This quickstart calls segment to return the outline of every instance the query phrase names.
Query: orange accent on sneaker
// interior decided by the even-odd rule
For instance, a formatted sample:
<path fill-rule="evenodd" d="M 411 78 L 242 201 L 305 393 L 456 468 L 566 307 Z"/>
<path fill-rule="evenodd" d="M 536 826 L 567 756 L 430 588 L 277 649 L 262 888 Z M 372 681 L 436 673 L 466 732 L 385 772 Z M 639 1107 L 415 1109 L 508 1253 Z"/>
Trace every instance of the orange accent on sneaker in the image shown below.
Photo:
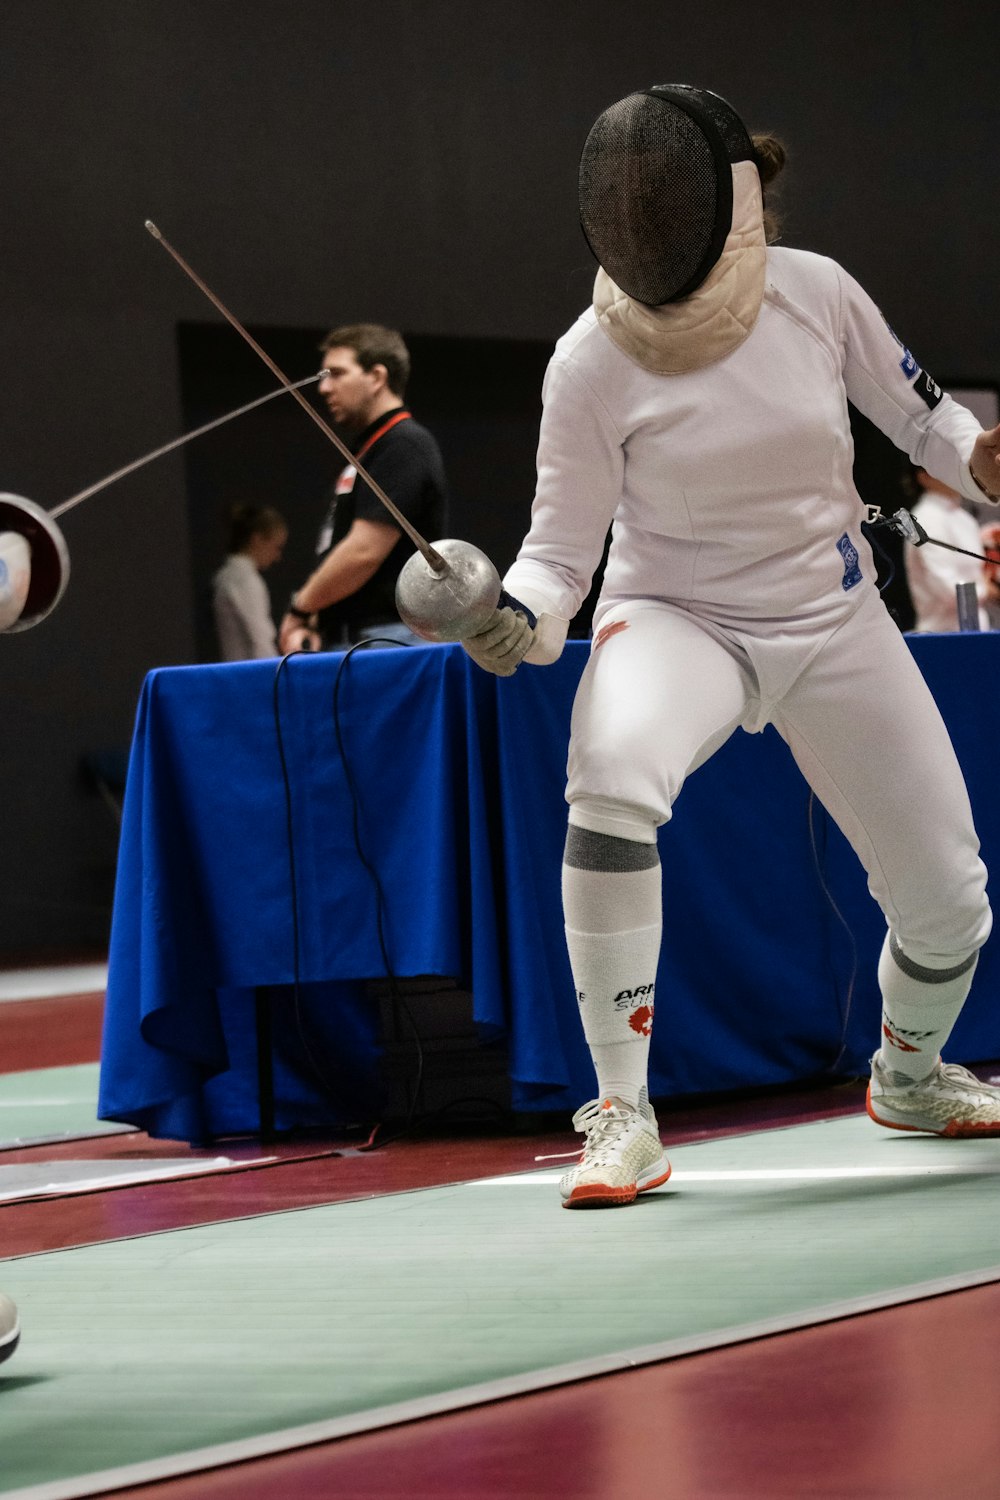
<path fill-rule="evenodd" d="M 876 1114 L 872 1103 L 871 1088 L 870 1083 L 866 1093 L 866 1112 L 873 1121 L 883 1127 L 913 1132 L 926 1133 L 916 1126 L 899 1124 L 882 1119 Z"/>
<path fill-rule="evenodd" d="M 1000 1124 L 985 1122 L 975 1123 L 952 1121 L 940 1134 L 947 1138 L 969 1138 L 979 1136 L 1000 1136 Z"/>
<path fill-rule="evenodd" d="M 873 1121 L 883 1127 L 915 1133 L 930 1134 L 952 1139 L 995 1136 L 1000 1136 L 1000 1124 L 986 1122 L 978 1124 L 953 1120 L 941 1130 L 930 1130 L 925 1127 L 888 1121 L 880 1118 L 875 1112 L 872 1102 L 870 1083 L 866 1095 L 866 1112 Z"/>
<path fill-rule="evenodd" d="M 563 1200 L 563 1207 L 571 1208 L 586 1207 L 608 1207 L 628 1205 L 635 1200 L 638 1190 L 634 1184 L 624 1187 L 614 1187 L 604 1184 L 592 1183 L 576 1187 L 567 1199 Z"/>
<path fill-rule="evenodd" d="M 644 1182 L 640 1188 L 632 1182 L 623 1188 L 612 1188 L 604 1182 L 587 1182 L 574 1190 L 567 1199 L 562 1200 L 562 1209 L 614 1209 L 625 1208 L 636 1200 L 640 1193 L 649 1193 L 650 1188 L 662 1188 L 673 1169 L 667 1162 L 667 1170 L 649 1182 Z"/>
<path fill-rule="evenodd" d="M 639 1186 L 632 1184 L 622 1187 L 615 1187 L 598 1183 L 585 1184 L 574 1188 L 573 1192 L 562 1203 L 563 1208 L 593 1208 L 626 1206 L 634 1202 L 639 1193 L 645 1192 L 661 1185 L 667 1181 L 671 1174 L 671 1165 L 667 1163 L 666 1170 L 655 1178 Z"/>

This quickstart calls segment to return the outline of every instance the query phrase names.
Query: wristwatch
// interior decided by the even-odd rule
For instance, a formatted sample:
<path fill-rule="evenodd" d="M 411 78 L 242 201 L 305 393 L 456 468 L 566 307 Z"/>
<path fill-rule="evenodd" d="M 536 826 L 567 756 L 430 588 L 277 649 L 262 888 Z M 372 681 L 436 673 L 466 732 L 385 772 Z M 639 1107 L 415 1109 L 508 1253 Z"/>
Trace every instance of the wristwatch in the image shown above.
<path fill-rule="evenodd" d="M 317 612 L 303 610 L 296 605 L 295 600 L 295 594 L 293 593 L 286 607 L 286 613 L 291 615 L 308 625 L 315 622 Z"/>

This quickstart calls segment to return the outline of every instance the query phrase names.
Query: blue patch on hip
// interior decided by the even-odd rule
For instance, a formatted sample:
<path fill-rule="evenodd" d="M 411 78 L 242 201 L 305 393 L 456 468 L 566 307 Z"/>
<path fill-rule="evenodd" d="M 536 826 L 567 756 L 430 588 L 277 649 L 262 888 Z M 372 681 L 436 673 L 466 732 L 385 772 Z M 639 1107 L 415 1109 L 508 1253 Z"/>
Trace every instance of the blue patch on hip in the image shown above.
<path fill-rule="evenodd" d="M 862 575 L 859 565 L 859 554 L 848 534 L 844 533 L 836 544 L 844 562 L 844 575 L 842 581 L 842 588 L 846 591 L 852 588 L 862 580 Z"/>

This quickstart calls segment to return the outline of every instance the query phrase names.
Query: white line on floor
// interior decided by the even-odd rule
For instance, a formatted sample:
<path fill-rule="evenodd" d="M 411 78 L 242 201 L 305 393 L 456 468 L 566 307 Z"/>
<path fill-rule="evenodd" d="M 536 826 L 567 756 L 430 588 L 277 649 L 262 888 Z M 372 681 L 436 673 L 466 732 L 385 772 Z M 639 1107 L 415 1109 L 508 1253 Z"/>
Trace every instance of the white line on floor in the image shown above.
<path fill-rule="evenodd" d="M 675 1170 L 669 1179 L 670 1183 L 768 1181 L 809 1181 L 873 1178 L 917 1177 L 933 1175 L 1000 1175 L 1000 1158 L 992 1162 L 903 1165 L 891 1167 L 863 1166 L 721 1170 Z M 489 1186 L 550 1185 L 559 1181 L 562 1174 L 551 1172 L 523 1173 L 471 1180 L 464 1186 Z"/>
<path fill-rule="evenodd" d="M 89 964 L 0 971 L 0 1002 L 104 992 L 107 986 L 108 969 L 106 964 Z"/>
<path fill-rule="evenodd" d="M 78 1104 L 86 1102 L 77 1097 L 45 1098 L 32 1097 L 28 1099 L 15 1099 L 11 1100 L 0 1098 L 0 1108 L 11 1108 L 15 1109 L 45 1107 L 58 1107 Z M 0 1087 L 2 1087 L 2 1078 L 0 1078 Z"/>

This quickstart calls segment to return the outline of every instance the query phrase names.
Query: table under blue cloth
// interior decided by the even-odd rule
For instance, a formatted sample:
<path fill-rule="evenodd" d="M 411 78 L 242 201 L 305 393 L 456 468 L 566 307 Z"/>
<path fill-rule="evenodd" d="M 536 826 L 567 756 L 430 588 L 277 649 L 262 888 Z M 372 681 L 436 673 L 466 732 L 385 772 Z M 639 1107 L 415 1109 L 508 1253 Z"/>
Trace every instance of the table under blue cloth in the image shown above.
<path fill-rule="evenodd" d="M 259 1128 L 254 993 L 272 996 L 277 1128 L 370 1119 L 381 1041 L 368 981 L 394 976 L 448 975 L 469 991 L 482 1038 L 505 1040 L 515 1110 L 572 1110 L 594 1093 L 595 1080 L 579 1024 L 562 928 L 560 885 L 566 814 L 563 793 L 571 704 L 590 644 L 571 641 L 559 663 L 501 680 L 477 670 L 459 646 L 364 650 L 268 661 L 154 670 L 142 689 L 127 779 L 109 962 L 99 1114 L 161 1136 L 199 1142 Z M 885 927 L 853 852 L 807 789 L 781 739 L 770 728 L 758 736 L 738 732 L 687 784 L 660 838 L 665 926 L 651 1056 L 651 1092 L 658 1097 L 792 1082 L 835 1069 L 842 1076 L 863 1071 L 878 1040 L 879 1006 L 875 969 Z M 986 861 L 1000 856 L 1000 802 L 995 789 L 996 748 L 1000 742 L 1000 633 L 907 638 L 948 724 L 967 779 Z M 974 988 L 948 1051 L 954 1062 L 1000 1058 L 996 942 L 984 949 Z"/>

